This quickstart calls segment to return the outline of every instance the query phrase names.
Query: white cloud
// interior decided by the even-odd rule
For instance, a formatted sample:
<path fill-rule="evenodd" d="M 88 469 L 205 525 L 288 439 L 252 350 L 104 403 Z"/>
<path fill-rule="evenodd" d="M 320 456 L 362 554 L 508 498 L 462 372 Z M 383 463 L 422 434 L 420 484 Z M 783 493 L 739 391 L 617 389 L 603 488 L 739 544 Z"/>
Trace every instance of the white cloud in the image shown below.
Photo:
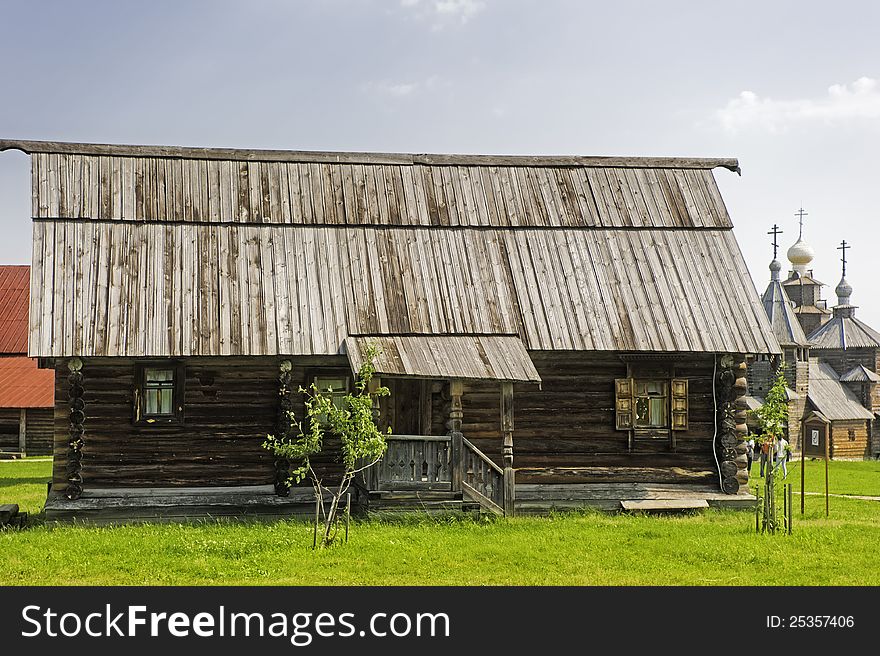
<path fill-rule="evenodd" d="M 416 18 L 430 21 L 433 30 L 441 30 L 447 23 L 457 22 L 463 25 L 470 21 L 476 15 L 486 8 L 486 2 L 482 0 L 400 0 L 400 6 L 405 9 L 414 11 Z"/>
<path fill-rule="evenodd" d="M 812 122 L 836 123 L 842 121 L 880 118 L 880 87 L 877 80 L 862 76 L 850 85 L 836 84 L 829 87 L 826 95 L 816 98 L 781 100 L 759 96 L 751 91 L 743 91 L 723 108 L 715 111 L 715 117 L 722 128 L 731 133 L 750 128 L 759 128 L 771 132 L 782 132 L 797 125 Z"/>

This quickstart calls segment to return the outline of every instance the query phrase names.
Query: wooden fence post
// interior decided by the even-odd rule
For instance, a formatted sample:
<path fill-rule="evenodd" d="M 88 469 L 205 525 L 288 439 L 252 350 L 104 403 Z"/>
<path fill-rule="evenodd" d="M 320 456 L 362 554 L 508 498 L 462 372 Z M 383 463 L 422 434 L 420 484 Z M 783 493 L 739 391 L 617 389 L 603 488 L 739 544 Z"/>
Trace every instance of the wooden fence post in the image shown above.
<path fill-rule="evenodd" d="M 514 420 L 513 397 L 513 383 L 506 381 L 501 383 L 501 425 L 503 440 L 502 446 L 503 468 L 503 483 L 504 487 L 503 506 L 505 516 L 513 516 L 515 512 L 515 475 L 513 467 L 513 442 Z"/>

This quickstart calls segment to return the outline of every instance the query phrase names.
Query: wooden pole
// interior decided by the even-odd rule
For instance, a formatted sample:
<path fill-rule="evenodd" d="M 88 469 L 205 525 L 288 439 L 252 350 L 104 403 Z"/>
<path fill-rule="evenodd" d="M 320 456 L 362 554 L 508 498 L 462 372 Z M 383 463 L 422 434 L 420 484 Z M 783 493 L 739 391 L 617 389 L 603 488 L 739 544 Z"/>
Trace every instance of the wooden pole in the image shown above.
<path fill-rule="evenodd" d="M 320 513 L 319 511 L 320 507 L 320 501 L 316 496 L 315 512 L 315 516 L 313 536 L 313 550 L 317 549 L 317 542 L 318 528 Z"/>
<path fill-rule="evenodd" d="M 801 497 L 800 502 L 801 510 L 801 514 L 804 515 L 805 509 L 805 456 L 806 434 L 807 429 L 805 425 L 803 428 L 803 436 L 801 440 Z"/>
<path fill-rule="evenodd" d="M 348 492 L 346 501 L 345 524 L 345 542 L 347 543 L 349 539 L 350 512 L 351 508 L 351 493 Z"/>
<path fill-rule="evenodd" d="M 755 485 L 755 494 L 756 498 L 755 507 L 755 521 L 756 533 L 760 532 L 760 518 L 761 502 L 762 500 L 759 493 L 759 486 Z"/>
<path fill-rule="evenodd" d="M 792 532 L 793 514 L 792 502 L 793 500 L 792 484 L 788 484 L 788 505 L 789 511 L 788 526 L 788 530 L 789 536 Z"/>
<path fill-rule="evenodd" d="M 830 440 L 829 429 L 826 425 L 825 432 L 825 483 L 826 517 L 829 517 L 829 444 Z"/>

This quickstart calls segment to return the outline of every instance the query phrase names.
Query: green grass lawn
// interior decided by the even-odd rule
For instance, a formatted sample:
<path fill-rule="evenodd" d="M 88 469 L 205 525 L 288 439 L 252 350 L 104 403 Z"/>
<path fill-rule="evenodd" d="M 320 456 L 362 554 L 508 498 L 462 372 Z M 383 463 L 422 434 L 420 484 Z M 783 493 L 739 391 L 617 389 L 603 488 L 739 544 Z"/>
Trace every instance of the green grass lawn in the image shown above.
<path fill-rule="evenodd" d="M 829 491 L 833 494 L 876 496 L 880 497 L 880 461 L 829 461 Z M 804 489 L 808 492 L 825 492 L 825 460 L 813 460 L 807 459 L 805 465 Z M 787 463 L 788 475 L 784 482 L 792 484 L 794 493 L 800 492 L 801 478 L 801 460 L 797 458 Z M 759 477 L 760 469 L 759 462 L 754 462 L 752 468 L 752 476 L 750 486 L 753 490 L 756 484 L 763 486 L 763 478 Z M 777 482 L 782 480 L 780 475 Z"/>
<path fill-rule="evenodd" d="M 824 517 L 824 497 L 806 498 L 806 516 L 795 515 L 794 535 L 755 535 L 753 513 L 715 510 L 698 515 L 654 517 L 590 513 L 491 521 L 410 519 L 397 522 L 364 521 L 354 524 L 351 542 L 318 553 L 311 552 L 311 527 L 297 521 L 256 524 L 141 525 L 99 528 L 76 526 L 49 527 L 38 525 L 25 531 L 0 531 L 0 585 L 66 584 L 229 585 L 239 584 L 522 585 L 782 585 L 880 585 L 876 546 L 880 540 L 880 502 L 832 498 L 830 519 Z M 44 495 L 49 463 L 0 463 L 0 503 L 14 501 L 35 510 Z M 880 479 L 876 462 L 832 464 L 832 489 L 871 495 Z"/>

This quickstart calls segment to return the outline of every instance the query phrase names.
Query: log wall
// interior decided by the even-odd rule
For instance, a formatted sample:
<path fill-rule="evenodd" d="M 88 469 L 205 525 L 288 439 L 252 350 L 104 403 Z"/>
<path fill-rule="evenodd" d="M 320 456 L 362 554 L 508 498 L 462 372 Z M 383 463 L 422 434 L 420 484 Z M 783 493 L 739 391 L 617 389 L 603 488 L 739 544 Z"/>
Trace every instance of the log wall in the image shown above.
<path fill-rule="evenodd" d="M 868 420 L 854 420 L 852 421 L 833 421 L 831 432 L 831 458 L 863 458 L 870 455 L 869 446 Z M 852 430 L 852 438 L 849 437 Z"/>
<path fill-rule="evenodd" d="M 614 429 L 614 378 L 627 377 L 627 364 L 614 353 L 532 352 L 531 356 L 544 382 L 540 391 L 535 385 L 516 384 L 514 395 L 514 466 L 517 470 L 517 482 L 587 482 L 596 481 L 717 482 L 711 445 L 714 426 L 711 356 L 689 356 L 643 366 L 662 367 L 677 377 L 689 379 L 689 430 L 676 432 L 676 448 L 673 452 L 666 438 L 635 439 L 632 452 L 628 451 L 628 433 Z M 463 435 L 501 466 L 500 385 L 495 383 L 469 383 L 465 385 Z M 555 470 L 585 468 L 581 481 L 576 474 Z M 640 364 L 631 363 L 635 375 Z"/>
<path fill-rule="evenodd" d="M 52 453 L 53 435 L 53 412 L 51 408 L 26 408 L 25 438 L 26 454 L 31 455 L 47 455 Z M 21 409 L 17 408 L 0 408 L 0 451 L 7 451 L 18 452 L 20 448 L 19 440 Z"/>
<path fill-rule="evenodd" d="M 20 415 L 20 409 L 16 408 L 0 408 L 0 451 L 8 451 L 19 452 Z"/>
<path fill-rule="evenodd" d="M 82 475 L 84 487 L 145 486 L 214 486 L 268 484 L 273 482 L 272 457 L 260 446 L 267 434 L 273 431 L 277 401 L 277 367 L 270 363 L 251 360 L 189 362 L 186 367 L 183 423 L 145 425 L 133 424 L 134 360 L 97 361 L 86 360 L 82 368 L 85 406 L 85 426 Z M 66 364 L 60 362 L 56 368 L 55 453 L 53 482 L 64 485 L 68 440 L 69 414 Z"/>

